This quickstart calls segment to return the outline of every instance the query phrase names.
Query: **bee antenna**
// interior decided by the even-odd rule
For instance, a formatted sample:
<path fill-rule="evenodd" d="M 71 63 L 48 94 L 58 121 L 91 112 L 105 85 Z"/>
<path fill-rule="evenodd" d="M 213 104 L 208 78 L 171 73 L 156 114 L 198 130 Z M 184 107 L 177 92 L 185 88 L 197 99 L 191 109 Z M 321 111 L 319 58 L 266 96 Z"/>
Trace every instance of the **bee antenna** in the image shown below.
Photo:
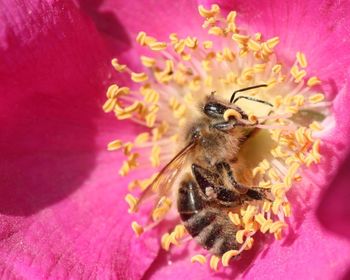
<path fill-rule="evenodd" d="M 263 87 L 267 87 L 267 85 L 265 84 L 260 84 L 262 85 L 257 85 L 249 87 L 248 87 L 234 91 L 230 99 L 230 103 L 235 103 L 238 99 L 239 97 L 235 99 L 236 94 L 240 92 L 248 91 L 249 90 Z M 253 100 L 255 101 L 259 100 L 257 99 Z M 264 103 L 265 103 L 265 101 L 261 102 Z M 266 102 L 267 103 L 271 105 L 270 103 Z"/>

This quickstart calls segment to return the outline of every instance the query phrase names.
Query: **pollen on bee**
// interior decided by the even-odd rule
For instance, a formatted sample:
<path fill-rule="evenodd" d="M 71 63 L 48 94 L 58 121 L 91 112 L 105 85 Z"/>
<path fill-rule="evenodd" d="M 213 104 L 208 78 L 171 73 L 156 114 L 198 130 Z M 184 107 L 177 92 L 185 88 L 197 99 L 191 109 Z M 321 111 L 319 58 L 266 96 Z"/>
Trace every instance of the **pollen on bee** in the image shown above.
<path fill-rule="evenodd" d="M 227 107 L 220 114 L 221 125 L 232 124 L 232 134 L 238 130 L 243 135 L 236 141 L 227 141 L 231 144 L 221 148 L 227 153 L 219 160 L 229 162 L 232 177 L 251 190 L 245 193 L 238 192 L 240 197 L 238 205 L 228 207 L 221 215 L 231 228 L 228 232 L 234 232 L 231 237 L 235 245 L 220 256 L 215 254 L 208 258 L 211 269 L 218 270 L 220 259 L 224 268 L 238 255 L 261 241 L 254 233 L 270 235 L 277 240 L 282 239 L 294 206 L 287 193 L 296 183 L 303 184 L 306 179 L 301 171 L 322 161 L 322 144 L 317 132 L 323 130 L 322 120 L 329 112 L 325 94 L 315 90 L 322 80 L 305 69 L 313 63 L 302 50 L 297 50 L 292 63 L 281 58 L 275 50 L 276 46 L 283 48 L 283 41 L 278 37 L 267 38 L 260 32 L 250 34 L 236 22 L 237 12 L 233 11 L 223 16 L 219 5 L 214 4 L 209 7 L 199 6 L 198 11 L 203 18 L 203 26 L 209 34 L 217 37 L 187 36 L 183 37 L 176 33 L 169 34 L 168 39 L 160 41 L 142 31 L 136 36 L 136 42 L 147 49 L 148 54 L 140 56 L 140 64 L 144 69 L 135 71 L 115 58 L 110 62 L 115 71 L 130 78 L 130 86 L 111 84 L 106 91 L 106 100 L 102 108 L 107 113 L 112 112 L 118 121 L 130 120 L 144 129 L 138 132 L 134 139 L 122 140 L 116 139 L 107 144 L 107 150 L 121 153 L 125 157 L 118 172 L 123 177 L 135 170 L 153 168 L 159 170 L 146 179 L 135 178 L 128 186 L 130 192 L 137 193 L 137 197 L 130 193 L 124 197 L 130 213 L 146 211 L 151 224 L 142 226 L 135 221 L 130 225 L 137 236 L 161 223 L 167 223 L 167 217 L 177 217 L 176 226 L 161 236 L 160 242 L 163 249 L 169 251 L 173 245 L 179 246 L 192 236 L 187 223 L 181 220 L 176 204 L 180 182 L 185 173 L 192 174 L 189 166 L 193 163 L 200 164 L 197 158 L 200 153 L 196 150 L 195 156 L 182 157 L 191 145 L 186 139 L 191 138 L 188 133 L 191 123 L 198 121 L 197 116 L 204 115 L 201 109 L 209 98 L 216 98 Z M 201 194 L 214 202 L 210 205 L 217 205 L 215 187 Z M 208 257 L 196 254 L 191 258 L 191 262 L 205 263 Z M 217 169 L 215 161 L 208 168 L 219 177 L 223 176 Z M 147 211 L 142 208 L 149 201 L 153 202 L 153 208 Z M 248 90 L 257 85 L 263 85 L 265 90 Z M 239 93 L 239 99 L 230 100 L 235 90 Z M 228 158 L 234 152 L 236 159 Z"/>

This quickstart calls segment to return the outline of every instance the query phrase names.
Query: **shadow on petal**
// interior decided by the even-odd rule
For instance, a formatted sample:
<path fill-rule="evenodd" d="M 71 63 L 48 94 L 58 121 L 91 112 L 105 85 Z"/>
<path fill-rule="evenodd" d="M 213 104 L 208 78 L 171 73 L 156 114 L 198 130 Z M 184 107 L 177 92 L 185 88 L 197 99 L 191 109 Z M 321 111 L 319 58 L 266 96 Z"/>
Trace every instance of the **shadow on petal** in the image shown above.
<path fill-rule="evenodd" d="M 0 181 L 0 212 L 4 214 L 25 216 L 30 215 L 51 204 L 59 201 L 71 193 L 80 186 L 94 167 L 96 151 L 94 141 L 96 130 L 93 123 L 97 110 L 97 103 L 95 110 L 84 110 L 84 103 L 80 101 L 79 94 L 72 97 L 66 94 L 57 92 L 65 99 L 37 92 L 33 92 L 26 98 L 21 99 L 17 105 L 7 112 L 5 121 L 12 124 L 3 126 L 0 147 L 2 152 L 0 168 L 2 175 Z M 80 115 L 76 111 L 81 111 Z"/>
<path fill-rule="evenodd" d="M 349 186 L 350 178 L 349 168 L 350 164 L 350 157 L 349 155 L 342 165 L 334 179 L 329 185 L 329 187 L 324 191 L 317 209 L 317 216 L 323 226 L 327 229 L 337 234 L 345 237 L 350 239 L 350 226 L 348 222 L 346 222 L 350 220 L 350 190 Z"/>
<path fill-rule="evenodd" d="M 80 0 L 79 3 L 80 8 L 88 15 L 89 15 L 94 22 L 99 32 L 101 32 L 114 49 L 117 48 L 121 52 L 128 50 L 130 48 L 131 42 L 130 38 L 124 28 L 120 28 L 122 25 L 118 18 L 112 12 L 102 11 L 100 9 L 104 1 L 102 0 L 92 0 L 84 1 Z"/>

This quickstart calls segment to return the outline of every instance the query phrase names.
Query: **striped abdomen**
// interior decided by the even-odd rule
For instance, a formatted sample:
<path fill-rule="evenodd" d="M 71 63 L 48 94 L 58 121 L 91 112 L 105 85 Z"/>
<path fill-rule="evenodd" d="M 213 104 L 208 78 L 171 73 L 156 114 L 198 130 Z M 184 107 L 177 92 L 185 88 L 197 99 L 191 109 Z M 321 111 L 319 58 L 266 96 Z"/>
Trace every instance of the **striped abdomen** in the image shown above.
<path fill-rule="evenodd" d="M 238 248 L 235 238 L 235 234 L 236 232 L 234 226 L 228 218 L 227 214 L 220 209 L 207 205 L 207 201 L 204 200 L 201 195 L 198 187 L 194 181 L 188 180 L 190 181 L 183 181 L 179 189 L 177 205 L 180 216 L 188 233 L 203 247 L 216 255 L 221 255 L 229 250 Z"/>

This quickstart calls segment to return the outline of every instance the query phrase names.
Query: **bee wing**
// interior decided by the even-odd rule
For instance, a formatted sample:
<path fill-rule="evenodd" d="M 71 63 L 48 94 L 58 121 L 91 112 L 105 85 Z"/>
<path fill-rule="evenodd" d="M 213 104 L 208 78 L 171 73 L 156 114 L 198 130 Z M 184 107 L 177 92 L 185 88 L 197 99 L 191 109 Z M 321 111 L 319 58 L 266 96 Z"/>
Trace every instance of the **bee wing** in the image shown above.
<path fill-rule="evenodd" d="M 192 141 L 174 156 L 172 160 L 167 164 L 163 167 L 159 173 L 152 182 L 143 192 L 141 196 L 136 205 L 135 209 L 137 209 L 141 202 L 143 201 L 153 193 L 151 192 L 156 192 L 159 197 L 166 195 L 172 186 L 174 180 L 182 165 L 185 161 L 188 154 L 192 149 L 195 145 L 195 141 Z"/>

